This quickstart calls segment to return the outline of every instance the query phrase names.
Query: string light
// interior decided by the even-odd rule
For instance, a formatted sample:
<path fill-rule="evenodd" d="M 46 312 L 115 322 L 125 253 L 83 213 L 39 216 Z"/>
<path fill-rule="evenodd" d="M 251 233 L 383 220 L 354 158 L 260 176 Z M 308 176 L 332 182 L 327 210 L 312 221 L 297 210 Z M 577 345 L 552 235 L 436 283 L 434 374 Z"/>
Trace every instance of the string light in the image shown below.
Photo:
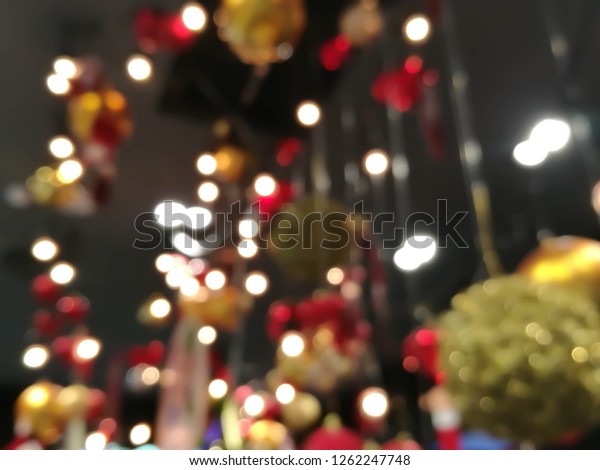
<path fill-rule="evenodd" d="M 272 195 L 276 191 L 277 187 L 277 183 L 274 178 L 270 175 L 266 174 L 260 174 L 254 181 L 254 189 L 257 194 L 264 197 Z"/>
<path fill-rule="evenodd" d="M 516 162 L 523 166 L 530 167 L 538 166 L 546 160 L 548 153 L 544 148 L 539 146 L 531 141 L 525 141 L 520 143 L 514 148 L 513 155 Z"/>
<path fill-rule="evenodd" d="M 51 280 L 57 284 L 64 285 L 68 284 L 75 278 L 76 272 L 75 268 L 70 264 L 65 262 L 61 262 L 54 265 L 49 272 Z"/>
<path fill-rule="evenodd" d="M 244 402 L 244 410 L 247 415 L 251 417 L 258 417 L 265 411 L 266 405 L 264 398 L 257 394 L 253 394 L 248 396 Z"/>
<path fill-rule="evenodd" d="M 133 54 L 127 61 L 126 68 L 129 75 L 132 80 L 141 82 L 146 81 L 151 77 L 153 72 L 153 68 L 152 63 L 149 58 L 141 54 Z"/>
<path fill-rule="evenodd" d="M 22 361 L 25 367 L 35 369 L 43 367 L 47 362 L 49 358 L 49 351 L 45 346 L 41 345 L 33 345 L 28 347 L 25 351 L 23 355 Z"/>
<path fill-rule="evenodd" d="M 64 184 L 70 184 L 76 181 L 83 175 L 84 171 L 83 167 L 79 161 L 75 160 L 68 160 L 61 163 L 57 171 L 56 176 L 59 181 Z"/>
<path fill-rule="evenodd" d="M 95 339 L 91 338 L 87 338 L 80 341 L 77 345 L 75 349 L 75 354 L 79 359 L 84 360 L 89 360 L 93 359 L 98 356 L 101 348 L 99 341 Z"/>
<path fill-rule="evenodd" d="M 372 150 L 365 155 L 363 163 L 365 169 L 367 173 L 374 176 L 381 175 L 387 171 L 389 167 L 389 159 L 387 155 L 383 151 L 379 150 Z"/>
<path fill-rule="evenodd" d="M 225 286 L 227 280 L 225 275 L 222 271 L 218 270 L 211 270 L 205 277 L 205 285 L 211 290 L 219 290 Z"/>
<path fill-rule="evenodd" d="M 311 101 L 303 101 L 297 108 L 296 115 L 298 120 L 301 125 L 308 127 L 312 127 L 318 124 L 321 115 L 321 111 L 319 107 L 315 102 Z"/>
<path fill-rule="evenodd" d="M 245 288 L 251 295 L 255 296 L 259 296 L 265 293 L 268 288 L 269 283 L 267 277 L 262 273 L 258 272 L 254 272 L 249 274 L 246 278 L 245 283 Z"/>
<path fill-rule="evenodd" d="M 104 433 L 100 432 L 93 432 L 88 435 L 85 441 L 85 450 L 96 451 L 103 450 L 107 444 L 107 438 Z"/>
<path fill-rule="evenodd" d="M 191 31 L 198 32 L 204 29 L 206 25 L 207 17 L 206 13 L 200 5 L 196 3 L 188 3 L 183 6 L 181 10 L 181 16 L 183 23 L 187 29 Z"/>
<path fill-rule="evenodd" d="M 47 87 L 52 94 L 59 95 L 64 95 L 68 93 L 71 89 L 71 85 L 68 79 L 57 74 L 52 74 L 47 77 L 46 82 Z"/>
<path fill-rule="evenodd" d="M 360 405 L 362 412 L 369 417 L 377 418 L 381 418 L 387 413 L 389 406 L 389 400 L 387 394 L 381 388 L 370 388 L 361 393 Z"/>
<path fill-rule="evenodd" d="M 217 162 L 215 158 L 212 154 L 205 153 L 199 156 L 196 163 L 196 167 L 201 174 L 208 176 L 214 174 L 217 168 Z"/>
<path fill-rule="evenodd" d="M 167 273 L 165 277 L 165 281 L 168 286 L 173 289 L 178 289 L 181 285 L 184 280 L 192 275 L 190 269 L 186 266 L 177 266 L 172 269 Z"/>
<path fill-rule="evenodd" d="M 34 258 L 40 261 L 46 262 L 50 261 L 56 257 L 58 253 L 59 248 L 56 242 L 50 238 L 46 237 L 42 237 L 34 241 L 31 248 L 31 252 Z"/>
<path fill-rule="evenodd" d="M 431 26 L 428 18 L 420 14 L 415 14 L 408 18 L 404 24 L 403 28 L 405 37 L 408 41 L 416 44 L 420 44 L 426 41 L 430 34 Z"/>
<path fill-rule="evenodd" d="M 187 277 L 189 278 L 184 279 L 180 286 L 180 292 L 183 296 L 188 297 L 193 297 L 199 293 L 201 286 L 199 282 L 196 278 L 192 277 Z"/>
<path fill-rule="evenodd" d="M 218 187 L 215 183 L 208 181 L 210 182 L 205 182 L 199 185 L 198 190 L 198 196 L 202 201 L 207 202 L 214 202 L 218 197 L 220 192 Z"/>
<path fill-rule="evenodd" d="M 288 404 L 292 402 L 296 396 L 296 392 L 294 387 L 289 384 L 285 383 L 278 386 L 275 393 L 275 396 L 279 403 L 284 404 Z"/>
<path fill-rule="evenodd" d="M 149 311 L 151 316 L 157 319 L 162 319 L 167 317 L 171 312 L 171 304 L 167 299 L 163 298 L 158 298 L 154 300 L 150 303 Z"/>
<path fill-rule="evenodd" d="M 213 344 L 217 337 L 217 332 L 214 327 L 208 326 L 204 326 L 199 329 L 197 336 L 198 340 L 201 344 L 208 345 Z"/>
<path fill-rule="evenodd" d="M 571 127 L 565 122 L 558 119 L 545 119 L 537 124 L 531 132 L 529 140 L 536 146 L 548 152 L 555 152 L 564 148 L 570 140 L 571 134 Z"/>
<path fill-rule="evenodd" d="M 66 56 L 60 56 L 55 59 L 53 63 L 53 69 L 55 73 L 59 76 L 69 80 L 75 78 L 79 72 L 79 68 L 76 62 L 73 58 Z"/>
<path fill-rule="evenodd" d="M 129 438 L 132 444 L 137 446 L 142 445 L 146 443 L 150 440 L 151 434 L 151 428 L 148 424 L 144 423 L 140 423 L 131 428 L 129 435 Z"/>
<path fill-rule="evenodd" d="M 281 342 L 281 350 L 283 354 L 289 357 L 296 357 L 300 356 L 303 352 L 305 348 L 305 341 L 303 337 L 299 334 L 294 332 L 290 332 L 284 336 Z"/>
<path fill-rule="evenodd" d="M 75 148 L 73 143 L 68 137 L 62 136 L 56 136 L 50 140 L 48 145 L 48 149 L 52 156 L 59 159 L 62 159 L 70 157 L 74 154 Z"/>
<path fill-rule="evenodd" d="M 220 379 L 215 379 L 210 382 L 208 388 L 208 392 L 211 397 L 216 400 L 221 399 L 225 397 L 228 391 L 228 385 L 224 380 Z"/>
<path fill-rule="evenodd" d="M 240 256 L 247 259 L 254 257 L 258 251 L 258 247 L 253 240 L 242 240 L 240 244 L 237 249 Z"/>
<path fill-rule="evenodd" d="M 339 285 L 343 282 L 344 278 L 344 274 L 343 270 L 337 267 L 332 267 L 334 268 L 329 269 L 326 275 L 327 281 L 332 285 Z"/>

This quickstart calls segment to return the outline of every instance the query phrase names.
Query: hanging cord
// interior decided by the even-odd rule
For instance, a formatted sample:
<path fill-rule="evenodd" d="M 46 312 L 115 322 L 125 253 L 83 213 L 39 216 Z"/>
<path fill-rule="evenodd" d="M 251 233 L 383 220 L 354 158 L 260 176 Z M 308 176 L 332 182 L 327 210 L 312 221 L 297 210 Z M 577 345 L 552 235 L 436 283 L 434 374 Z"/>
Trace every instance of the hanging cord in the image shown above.
<path fill-rule="evenodd" d="M 488 187 L 482 175 L 482 150 L 474 131 L 468 95 L 468 75 L 464 66 L 459 48 L 456 30 L 456 19 L 454 13 L 454 4 L 453 0 L 448 0 L 442 3 L 443 12 L 442 19 L 443 24 L 444 40 L 450 75 L 450 93 L 460 157 L 470 208 L 475 217 L 475 223 L 473 227 L 473 238 L 480 263 L 475 278 L 481 278 L 500 275 L 503 271 L 502 265 L 495 244 L 490 197 Z"/>

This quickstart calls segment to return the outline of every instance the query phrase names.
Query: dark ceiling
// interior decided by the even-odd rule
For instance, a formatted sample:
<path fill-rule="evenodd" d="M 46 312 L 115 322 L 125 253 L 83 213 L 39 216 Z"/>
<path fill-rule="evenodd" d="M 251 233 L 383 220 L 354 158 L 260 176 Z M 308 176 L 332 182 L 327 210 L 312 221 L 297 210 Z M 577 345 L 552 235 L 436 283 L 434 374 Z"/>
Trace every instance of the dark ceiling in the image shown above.
<path fill-rule="evenodd" d="M 165 289 L 152 264 L 157 253 L 132 249 L 135 216 L 169 197 L 192 204 L 199 177 L 192 171 L 197 153 L 213 148 L 211 125 L 220 112 L 241 118 L 248 126 L 260 169 L 275 171 L 271 150 L 275 137 L 295 132 L 282 115 L 300 100 L 315 94 L 325 101 L 327 158 L 335 197 L 344 198 L 348 188 L 341 175 L 347 162 L 359 162 L 367 148 L 386 147 L 389 135 L 384 108 L 369 97 L 369 86 L 381 71 L 382 47 L 379 42 L 356 54 L 337 77 L 323 76 L 307 58 L 288 67 L 275 66 L 252 108 L 236 107 L 235 99 L 219 112 L 204 101 L 205 86 L 191 94 L 178 94 L 174 81 L 196 87 L 199 75 L 210 78 L 224 96 L 232 96 L 239 84 L 227 80 L 231 73 L 245 73 L 222 46 L 199 43 L 182 57 L 162 55 L 155 59 L 156 73 L 151 82 L 141 85 L 128 81 L 124 69 L 125 58 L 136 50 L 130 26 L 135 10 L 149 5 L 145 0 L 94 1 L 90 0 L 0 1 L 0 43 L 2 112 L 0 126 L 0 149 L 3 164 L 0 185 L 22 180 L 48 158 L 45 144 L 52 135 L 65 130 L 63 102 L 49 95 L 43 83 L 55 55 L 97 55 L 104 61 L 109 81 L 129 98 L 135 124 L 135 134 L 125 145 L 119 157 L 119 173 L 110 205 L 91 217 L 78 219 L 35 208 L 17 210 L 0 203 L 0 245 L 5 261 L 0 268 L 0 294 L 3 322 L 0 331 L 0 385 L 19 386 L 35 380 L 39 374 L 24 370 L 20 361 L 35 304 L 29 294 L 29 281 L 37 269 L 25 257 L 30 241 L 43 233 L 65 242 L 67 255 L 81 271 L 75 288 L 89 297 L 92 303 L 91 330 L 105 343 L 105 354 L 167 334 L 145 329 L 136 322 L 135 310 L 151 292 Z M 586 111 L 594 124 L 600 100 L 597 53 L 600 42 L 600 9 L 594 0 L 493 0 L 454 0 L 459 44 L 468 73 L 473 122 L 483 150 L 483 172 L 490 187 L 498 247 L 507 270 L 512 269 L 520 257 L 535 245 L 537 229 L 545 228 L 555 233 L 600 237 L 597 220 L 589 205 L 590 166 L 585 166 L 575 145 L 536 172 L 540 194 L 535 201 L 530 196 L 531 173 L 515 166 L 510 153 L 541 117 Z M 414 114 L 405 116 L 403 130 L 410 166 L 411 210 L 435 213 L 437 199 L 448 199 L 451 210 L 468 209 L 446 85 L 441 88 L 446 117 L 447 155 L 441 162 L 427 156 Z M 444 308 L 452 294 L 473 280 L 476 262 L 475 250 L 442 249 L 434 262 L 414 278 L 418 300 L 437 311 Z M 550 47 L 543 11 L 556 7 L 552 14 L 571 47 L 567 73 L 560 77 Z M 389 24 L 398 26 L 385 40 L 397 42 L 398 65 L 410 50 L 399 44 L 401 19 L 416 9 L 420 2 L 387 2 Z M 399 204 L 389 180 L 386 192 L 372 195 L 364 180 L 354 196 L 367 198 L 367 206 L 376 211 L 398 211 Z M 330 32 L 332 15 L 343 3 L 315 0 L 310 4 L 318 41 Z M 428 66 L 439 68 L 445 84 L 448 80 L 445 40 L 438 30 L 424 52 Z M 389 266 L 391 299 L 396 316 L 407 315 L 402 276 Z M 356 115 L 357 129 L 350 137 L 341 127 L 340 112 L 350 107 Z M 248 362 L 268 362 L 271 349 L 262 341 L 248 352 Z M 258 303 L 251 327 L 260 333 L 267 300 Z M 153 6 L 178 9 L 179 1 L 152 1 Z M 397 320 L 397 337 L 413 320 Z M 302 84 L 318 76 L 319 91 Z M 469 222 L 460 230 L 472 245 Z M 275 276 L 272 301 L 283 286 Z M 272 97 L 282 97 L 282 107 L 273 107 Z M 328 13 L 318 16 L 325 3 Z M 536 208 L 543 218 L 533 217 Z M 392 251 L 383 254 L 389 262 Z"/>

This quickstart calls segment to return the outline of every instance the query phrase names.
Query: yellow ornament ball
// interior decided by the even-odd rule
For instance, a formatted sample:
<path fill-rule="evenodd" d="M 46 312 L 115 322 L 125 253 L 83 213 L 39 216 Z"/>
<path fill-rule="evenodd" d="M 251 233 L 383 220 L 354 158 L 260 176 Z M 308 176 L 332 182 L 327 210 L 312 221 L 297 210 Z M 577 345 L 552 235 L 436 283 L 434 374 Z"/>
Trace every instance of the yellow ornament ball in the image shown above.
<path fill-rule="evenodd" d="M 306 22 L 306 15 L 303 0 L 223 0 L 217 16 L 217 21 L 221 38 L 227 42 L 232 50 L 242 61 L 251 65 L 261 66 L 287 59 L 300 39 L 304 30 Z"/>
<path fill-rule="evenodd" d="M 555 285 L 562 285 L 579 290 L 588 295 L 600 306 L 600 242 L 584 238 L 568 236 L 555 238 L 548 238 L 542 241 L 539 247 L 527 256 L 517 268 L 518 273 L 536 282 Z"/>
<path fill-rule="evenodd" d="M 201 324 L 206 325 L 225 330 L 232 330 L 236 328 L 241 320 L 251 307 L 252 303 L 252 299 L 248 296 L 232 286 L 227 286 L 219 291 L 207 294 L 202 290 L 198 296 L 191 296 L 179 295 L 178 304 L 183 314 L 193 316 L 199 319 Z"/>
<path fill-rule="evenodd" d="M 62 420 L 55 407 L 55 402 L 57 397 L 61 390 L 60 386 L 48 381 L 40 381 L 25 389 L 19 396 L 15 405 L 15 417 L 17 422 L 26 426 L 30 430 L 32 435 L 45 445 L 53 444 L 61 437 L 62 429 Z"/>
<path fill-rule="evenodd" d="M 68 420 L 74 417 L 80 417 L 84 415 L 88 407 L 90 400 L 90 391 L 86 386 L 76 384 L 68 386 L 62 389 L 56 397 L 55 404 L 58 413 L 66 420 Z"/>
<path fill-rule="evenodd" d="M 538 444 L 550 443 L 574 431 L 580 431 L 600 421 L 600 314 L 593 303 L 578 291 L 561 286 L 540 285 L 522 276 L 514 275 L 489 280 L 473 286 L 453 298 L 451 311 L 442 316 L 439 324 L 440 360 L 447 378 L 446 386 L 462 416 L 464 424 L 468 427 L 485 430 L 493 435 L 518 441 L 528 441 Z"/>
<path fill-rule="evenodd" d="M 294 398 L 290 403 L 282 405 L 281 411 L 284 424 L 291 430 L 297 432 L 302 432 L 307 430 L 318 422 L 321 416 L 321 406 L 319 400 L 314 396 L 307 393 L 297 392 Z"/>
<path fill-rule="evenodd" d="M 361 46 L 367 44 L 376 38 L 381 32 L 383 25 L 383 18 L 376 1 L 372 0 L 363 0 L 358 3 L 349 7 L 342 15 L 340 19 L 340 31 L 349 41 L 353 46 Z"/>
<path fill-rule="evenodd" d="M 288 432 L 285 426 L 277 421 L 269 420 L 259 420 L 252 424 L 249 429 L 246 438 L 246 448 L 254 450 L 273 450 L 284 449 L 289 440 Z"/>

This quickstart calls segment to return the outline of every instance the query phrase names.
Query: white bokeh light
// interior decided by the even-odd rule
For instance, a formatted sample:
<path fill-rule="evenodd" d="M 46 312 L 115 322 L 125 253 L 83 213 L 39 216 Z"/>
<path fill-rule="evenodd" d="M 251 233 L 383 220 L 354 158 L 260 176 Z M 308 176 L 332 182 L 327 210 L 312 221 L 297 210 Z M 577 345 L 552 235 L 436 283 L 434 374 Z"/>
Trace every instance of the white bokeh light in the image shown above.
<path fill-rule="evenodd" d="M 430 21 L 424 15 L 416 14 L 410 17 L 405 21 L 403 29 L 406 39 L 410 42 L 417 44 L 425 42 L 429 37 L 431 29 Z"/>
<path fill-rule="evenodd" d="M 162 273 L 167 273 L 177 265 L 175 257 L 167 253 L 163 253 L 156 258 L 155 262 L 155 266 L 158 271 Z"/>
<path fill-rule="evenodd" d="M 296 357 L 300 356 L 303 352 L 305 348 L 305 341 L 303 337 L 298 333 L 290 332 L 284 336 L 281 342 L 281 350 L 283 354 L 289 357 Z"/>
<path fill-rule="evenodd" d="M 217 290 L 221 289 L 226 285 L 227 279 L 225 275 L 222 271 L 218 270 L 211 270 L 205 277 L 205 286 L 212 290 Z"/>
<path fill-rule="evenodd" d="M 296 395 L 296 390 L 291 384 L 283 383 L 277 387 L 275 394 L 277 401 L 282 404 L 287 404 L 291 403 L 294 399 Z"/>
<path fill-rule="evenodd" d="M 59 251 L 58 245 L 55 241 L 50 238 L 46 237 L 42 237 L 34 241 L 31 248 L 31 252 L 34 258 L 40 261 L 46 262 L 50 261 L 56 257 Z"/>
<path fill-rule="evenodd" d="M 47 77 L 46 82 L 47 87 L 52 94 L 59 95 L 64 95 L 68 93 L 71 89 L 71 85 L 68 79 L 57 74 L 52 74 Z"/>
<path fill-rule="evenodd" d="M 68 160 L 61 163 L 58 168 L 56 174 L 57 179 L 62 183 L 66 184 L 70 184 L 74 182 L 83 176 L 84 169 L 81 163 L 77 160 Z"/>
<path fill-rule="evenodd" d="M 534 145 L 547 151 L 548 152 L 555 152 L 560 150 L 567 145 L 571 137 L 571 129 L 568 123 L 559 119 L 545 119 L 538 123 L 533 129 L 529 139 Z"/>
<path fill-rule="evenodd" d="M 334 285 L 340 285 L 344 280 L 344 274 L 343 270 L 338 267 L 334 267 L 330 269 L 329 269 L 326 275 L 327 280 L 329 284 Z"/>
<path fill-rule="evenodd" d="M 187 209 L 183 204 L 175 201 L 165 201 L 158 204 L 154 209 L 154 213 L 158 223 L 166 227 L 174 228 L 183 224 L 185 217 Z"/>
<path fill-rule="evenodd" d="M 200 292 L 201 286 L 198 280 L 194 277 L 189 277 L 184 279 L 180 286 L 180 292 L 183 296 L 188 297 L 194 297 Z"/>
<path fill-rule="evenodd" d="M 93 338 L 87 338 L 80 341 L 77 345 L 75 349 L 75 354 L 79 359 L 84 360 L 89 360 L 93 359 L 98 356 L 101 348 L 99 341 Z"/>
<path fill-rule="evenodd" d="M 267 277 L 263 273 L 259 272 L 253 272 L 248 275 L 245 280 L 245 287 L 247 292 L 254 296 L 259 296 L 263 294 L 267 291 L 269 284 Z"/>
<path fill-rule="evenodd" d="M 205 202 L 214 202 L 218 198 L 220 193 L 219 188 L 215 183 L 208 181 L 200 184 L 198 188 L 198 195 L 199 199 Z"/>
<path fill-rule="evenodd" d="M 210 175 L 214 174 L 217 168 L 217 162 L 215 157 L 211 154 L 206 153 L 199 156 L 196 163 L 197 170 L 204 175 Z"/>
<path fill-rule="evenodd" d="M 253 394 L 248 396 L 244 402 L 244 410 L 247 415 L 251 417 L 257 417 L 261 415 L 265 411 L 266 405 L 264 398 L 257 394 Z"/>
<path fill-rule="evenodd" d="M 76 78 L 79 73 L 79 67 L 77 63 L 73 58 L 66 56 L 60 56 L 55 59 L 53 63 L 53 69 L 56 74 L 62 77 L 67 79 L 71 79 Z"/>
<path fill-rule="evenodd" d="M 182 7 L 181 11 L 181 15 L 182 21 L 186 28 L 191 31 L 198 32 L 204 29 L 206 25 L 207 20 L 207 16 L 205 11 L 199 4 L 195 3 L 187 3 Z"/>
<path fill-rule="evenodd" d="M 403 271 L 413 271 L 432 260 L 437 252 L 437 244 L 434 238 L 427 235 L 417 235 L 408 238 L 396 252 L 394 256 L 394 262 L 399 269 Z"/>
<path fill-rule="evenodd" d="M 224 380 L 220 379 L 215 379 L 210 382 L 208 388 L 208 392 L 210 396 L 214 399 L 218 400 L 223 398 L 227 395 L 228 389 L 228 385 Z"/>
<path fill-rule="evenodd" d="M 153 71 L 153 67 L 152 63 L 148 57 L 144 55 L 140 54 L 134 54 L 128 58 L 126 65 L 127 72 L 130 78 L 136 81 L 141 81 L 139 82 L 147 81 L 152 75 Z"/>
<path fill-rule="evenodd" d="M 133 427 L 130 431 L 129 436 L 131 443 L 137 446 L 142 445 L 146 443 L 150 440 L 152 431 L 150 426 L 145 423 L 139 423 Z"/>
<path fill-rule="evenodd" d="M 193 206 L 195 207 L 190 207 L 185 210 L 185 216 L 186 214 L 185 222 L 186 226 L 191 229 L 196 230 L 208 227 L 213 221 L 213 216 L 211 211 L 207 208 L 198 206 Z"/>
<path fill-rule="evenodd" d="M 69 284 L 75 278 L 76 272 L 75 268 L 70 264 L 65 262 L 61 262 L 54 265 L 51 269 L 49 274 L 53 282 L 57 284 L 64 285 Z"/>
<path fill-rule="evenodd" d="M 107 443 L 107 438 L 104 433 L 98 432 L 93 432 L 88 435 L 85 441 L 85 449 L 91 451 L 97 451 L 102 450 L 106 447 Z"/>
<path fill-rule="evenodd" d="M 70 157 L 74 154 L 75 148 L 73 143 L 68 137 L 64 136 L 56 136 L 50 140 L 48 145 L 48 149 L 51 155 L 58 159 L 62 159 Z"/>
<path fill-rule="evenodd" d="M 545 161 L 548 155 L 547 150 L 531 141 L 525 141 L 520 143 L 514 148 L 513 155 L 516 162 L 523 166 L 530 167 L 539 165 Z"/>
<path fill-rule="evenodd" d="M 209 345 L 214 343 L 217 337 L 217 331 L 211 326 L 202 326 L 198 331 L 197 337 L 199 342 L 202 344 Z"/>
<path fill-rule="evenodd" d="M 258 175 L 254 181 L 254 191 L 260 196 L 269 196 L 276 192 L 277 187 L 277 183 L 275 179 L 271 175 L 267 174 Z"/>
<path fill-rule="evenodd" d="M 250 239 L 254 237 L 258 234 L 259 230 L 259 225 L 255 220 L 251 219 L 244 219 L 239 222 L 238 228 L 238 232 L 239 236 L 243 239 Z"/>
<path fill-rule="evenodd" d="M 389 400 L 387 395 L 382 389 L 377 388 L 366 389 L 362 396 L 360 405 L 362 411 L 368 416 L 375 418 L 383 417 L 387 413 L 389 406 Z"/>
<path fill-rule="evenodd" d="M 365 155 L 363 163 L 364 167 L 368 174 L 376 176 L 384 174 L 389 168 L 389 159 L 386 153 L 380 150 L 372 150 Z"/>
<path fill-rule="evenodd" d="M 297 108 L 296 113 L 297 119 L 302 126 L 310 127 L 315 126 L 319 122 L 321 115 L 321 111 L 319 107 L 315 102 L 311 101 L 303 101 Z"/>
<path fill-rule="evenodd" d="M 44 366 L 48 362 L 49 356 L 49 351 L 45 346 L 41 345 L 30 345 L 24 352 L 22 360 L 23 364 L 28 368 L 36 369 Z"/>
<path fill-rule="evenodd" d="M 205 249 L 199 242 L 189 235 L 184 232 L 178 232 L 173 235 L 172 241 L 174 248 L 183 254 L 190 257 L 196 257 L 201 256 L 205 253 Z"/>
<path fill-rule="evenodd" d="M 254 257 L 258 252 L 258 247 L 253 240 L 247 239 L 249 240 L 242 240 L 239 245 L 237 249 L 240 256 L 247 259 Z"/>
<path fill-rule="evenodd" d="M 151 316 L 157 319 L 162 319 L 167 317 L 171 312 L 171 304 L 167 299 L 163 298 L 157 298 L 152 301 L 150 305 L 149 310 Z"/>

